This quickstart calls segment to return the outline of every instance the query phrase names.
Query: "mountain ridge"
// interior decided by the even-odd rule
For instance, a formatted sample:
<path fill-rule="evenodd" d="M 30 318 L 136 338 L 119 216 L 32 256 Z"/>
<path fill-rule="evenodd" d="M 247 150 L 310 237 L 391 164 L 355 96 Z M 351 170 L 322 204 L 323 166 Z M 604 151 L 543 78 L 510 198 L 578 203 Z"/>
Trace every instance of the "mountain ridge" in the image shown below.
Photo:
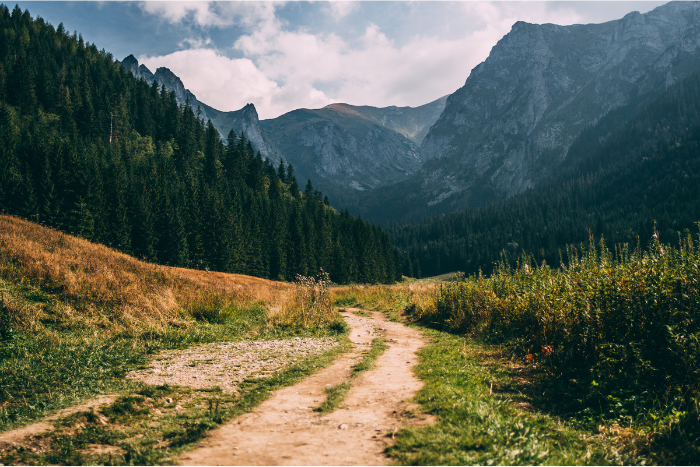
<path fill-rule="evenodd" d="M 183 104 L 187 103 L 206 121 L 210 119 L 225 140 L 230 130 L 234 130 L 237 135 L 245 134 L 246 138 L 250 141 L 256 151 L 259 151 L 264 158 L 270 159 L 274 165 L 286 159 L 265 134 L 261 131 L 257 112 L 253 104 L 247 104 L 242 109 L 235 111 L 221 111 L 198 100 L 192 92 L 186 88 L 180 78 L 167 67 L 159 67 L 154 75 L 144 64 L 139 65 L 138 60 L 133 55 L 129 55 L 120 62 L 125 69 L 130 71 L 137 78 L 141 78 L 151 84 L 155 81 L 160 85 L 164 85 L 167 89 L 175 92 L 178 104 Z"/>
<path fill-rule="evenodd" d="M 576 25 L 532 24 L 520 21 L 493 47 L 487 59 L 473 69 L 463 86 L 447 97 L 444 110 L 423 139 L 420 150 L 421 168 L 410 177 L 393 185 L 379 188 L 370 195 L 359 193 L 349 209 L 377 222 L 414 221 L 422 217 L 484 206 L 523 192 L 560 170 L 571 145 L 582 131 L 616 109 L 644 104 L 678 80 L 700 69 L 700 2 L 671 2 L 644 14 L 632 12 L 620 19 L 597 24 Z"/>
<path fill-rule="evenodd" d="M 423 179 L 421 190 L 428 205 L 448 202 L 454 207 L 476 207 L 522 192 L 553 172 L 566 156 L 569 147 L 584 128 L 612 110 L 635 100 L 642 100 L 700 67 L 698 58 L 700 47 L 700 7 L 697 3 L 683 2 L 663 5 L 644 15 L 634 11 L 621 19 L 599 24 L 561 26 L 552 24 L 536 25 L 519 21 L 493 48 L 488 58 L 473 69 L 464 86 L 448 97 L 445 110 L 427 134 L 421 146 L 421 158 L 426 167 L 414 177 Z M 429 162 L 443 159 L 444 164 Z"/>
<path fill-rule="evenodd" d="M 444 108 L 446 95 L 436 100 L 419 107 L 388 107 L 356 106 L 344 103 L 332 103 L 320 109 L 297 109 L 275 118 L 261 121 L 261 127 L 294 167 L 296 172 L 303 178 L 308 178 L 330 196 L 337 207 L 353 205 L 356 193 L 367 192 L 405 180 L 421 167 L 418 138 L 432 125 Z"/>

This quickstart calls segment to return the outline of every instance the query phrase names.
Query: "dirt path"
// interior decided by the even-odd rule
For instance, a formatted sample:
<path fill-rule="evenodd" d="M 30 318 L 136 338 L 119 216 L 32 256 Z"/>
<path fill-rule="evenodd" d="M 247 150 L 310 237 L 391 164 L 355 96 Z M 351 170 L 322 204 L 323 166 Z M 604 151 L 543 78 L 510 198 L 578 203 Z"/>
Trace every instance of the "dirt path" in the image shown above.
<path fill-rule="evenodd" d="M 105 405 L 111 405 L 118 397 L 118 395 L 105 395 L 87 402 L 61 410 L 39 422 L 16 429 L 0 433 L 0 450 L 1 450 L 23 441 L 25 437 L 32 435 L 36 435 L 53 430 L 54 428 L 51 422 L 68 416 L 72 414 L 93 409 Z"/>
<path fill-rule="evenodd" d="M 190 465 L 385 465 L 390 460 L 382 453 L 392 439 L 392 433 L 405 425 L 422 425 L 433 421 L 431 417 L 424 415 L 412 416 L 411 411 L 416 405 L 407 402 L 424 384 L 415 377 L 411 369 L 417 362 L 416 350 L 427 343 L 418 331 L 398 323 L 387 322 L 381 313 L 372 313 L 372 319 L 353 316 L 348 308 L 345 318 L 351 329 L 350 339 L 355 345 L 355 350 L 338 359 L 333 365 L 297 384 L 280 390 L 253 411 L 214 431 L 193 450 L 182 455 L 179 460 L 181 464 Z M 320 414 L 311 410 L 325 401 L 324 389 L 349 380 L 351 368 L 374 338 L 380 336 L 386 337 L 389 347 L 377 361 L 375 369 L 361 374 L 352 380 L 353 386 L 342 408 L 330 414 Z"/>

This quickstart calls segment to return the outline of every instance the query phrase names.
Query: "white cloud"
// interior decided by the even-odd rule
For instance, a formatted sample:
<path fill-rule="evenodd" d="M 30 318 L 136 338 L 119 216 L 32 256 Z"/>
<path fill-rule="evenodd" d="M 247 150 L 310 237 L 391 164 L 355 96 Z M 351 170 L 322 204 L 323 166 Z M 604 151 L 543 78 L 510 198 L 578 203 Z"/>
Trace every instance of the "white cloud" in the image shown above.
<path fill-rule="evenodd" d="M 204 48 L 194 48 L 176 52 L 165 56 L 139 57 L 139 62 L 154 70 L 158 67 L 164 66 L 169 68 L 182 79 L 185 86 L 193 92 L 199 100 L 221 110 L 237 110 L 250 102 L 267 107 L 271 96 L 276 95 L 279 91 L 278 85 L 273 81 L 269 79 L 247 58 L 239 59 L 229 59 L 212 49 Z"/>
<path fill-rule="evenodd" d="M 208 2 L 188 1 L 172 1 L 174 2 L 147 1 L 139 4 L 144 11 L 151 14 L 159 16 L 168 21 L 173 23 L 182 21 L 187 18 L 192 17 L 195 22 L 201 25 L 224 25 L 229 24 L 222 18 L 211 10 L 212 5 Z"/>
<path fill-rule="evenodd" d="M 327 3 L 326 7 L 331 17 L 332 17 L 337 21 L 339 21 L 358 9 L 359 3 L 355 1 L 331 1 Z"/>
<path fill-rule="evenodd" d="M 274 9 L 280 3 L 264 1 L 209 2 L 203 1 L 148 1 L 138 3 L 144 12 L 157 16 L 171 23 L 178 23 L 191 20 L 195 24 L 201 27 L 225 27 L 235 24 L 254 25 L 261 21 L 267 20 L 274 16 Z"/>
<path fill-rule="evenodd" d="M 238 37 L 233 44 L 233 50 L 246 58 L 229 58 L 207 46 L 207 41 L 185 40 L 192 48 L 159 57 L 141 57 L 141 61 L 153 69 L 163 65 L 169 67 L 200 100 L 221 110 L 237 110 L 250 101 L 254 103 L 261 118 L 272 118 L 296 108 L 316 108 L 335 102 L 380 106 L 397 105 L 421 105 L 456 90 L 463 85 L 472 68 L 485 59 L 493 46 L 519 20 L 542 23 L 570 24 L 581 20 L 574 10 L 565 8 L 548 9 L 546 4 L 529 2 L 520 4 L 465 2 L 450 10 L 464 17 L 464 24 L 471 25 L 456 34 L 453 29 L 449 38 L 417 32 L 402 39 L 401 44 L 390 38 L 375 24 L 366 25 L 358 37 L 344 39 L 332 32 L 312 33 L 300 25 L 292 29 L 275 15 L 276 4 L 268 2 L 247 2 L 217 5 L 178 2 L 161 4 L 147 3 L 143 8 L 172 22 L 192 19 L 201 25 L 246 24 L 251 32 Z M 356 4 L 332 3 L 324 7 L 329 18 L 342 18 L 357 8 Z"/>
<path fill-rule="evenodd" d="M 209 37 L 205 39 L 200 36 L 194 37 L 187 38 L 178 43 L 178 46 L 182 48 L 198 49 L 213 45 L 212 41 Z"/>

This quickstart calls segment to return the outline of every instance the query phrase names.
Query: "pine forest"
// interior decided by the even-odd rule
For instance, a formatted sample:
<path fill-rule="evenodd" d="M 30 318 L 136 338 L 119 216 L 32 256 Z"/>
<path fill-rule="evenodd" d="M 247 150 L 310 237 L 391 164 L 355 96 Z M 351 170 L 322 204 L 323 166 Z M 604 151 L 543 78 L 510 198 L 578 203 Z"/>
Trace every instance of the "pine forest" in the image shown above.
<path fill-rule="evenodd" d="M 16 7 L 11 13 L 4 5 L 0 10 L 0 161 L 0 211 L 33 220 L 113 247 L 146 260 L 162 264 L 237 273 L 291 281 L 298 275 L 315 275 L 323 268 L 335 282 L 391 283 L 402 275 L 397 252 L 381 228 L 334 209 L 309 180 L 301 192 L 292 168 L 281 162 L 277 167 L 257 154 L 245 136 L 230 132 L 224 141 L 211 123 L 204 122 L 189 105 L 178 105 L 174 93 L 134 78 L 108 53 L 84 42 L 81 35 L 67 33 L 61 24 L 56 28 Z"/>

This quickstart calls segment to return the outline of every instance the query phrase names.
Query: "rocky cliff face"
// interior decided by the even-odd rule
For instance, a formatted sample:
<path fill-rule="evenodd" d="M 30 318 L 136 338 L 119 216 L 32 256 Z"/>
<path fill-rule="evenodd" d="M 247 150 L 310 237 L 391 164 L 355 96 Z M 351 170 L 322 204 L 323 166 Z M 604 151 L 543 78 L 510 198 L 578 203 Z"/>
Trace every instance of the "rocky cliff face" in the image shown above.
<path fill-rule="evenodd" d="M 157 82 L 160 86 L 164 85 L 169 91 L 174 91 L 179 104 L 185 104 L 188 100 L 196 114 L 198 111 L 203 119 L 211 121 L 225 140 L 231 128 L 238 135 L 245 134 L 246 138 L 250 140 L 255 150 L 260 152 L 263 157 L 268 158 L 275 164 L 284 159 L 280 152 L 261 130 L 257 112 L 253 104 L 248 104 L 240 110 L 227 112 L 218 110 L 199 101 L 194 94 L 185 87 L 180 78 L 169 69 L 165 67 L 159 67 L 154 75 L 145 65 L 139 65 L 138 61 L 133 55 L 129 55 L 121 63 L 124 69 L 131 71 L 135 77 L 144 79 L 150 84 Z"/>
<path fill-rule="evenodd" d="M 240 110 L 227 112 L 219 111 L 207 105 L 203 105 L 209 118 L 225 139 L 232 128 L 237 135 L 244 134 L 248 140 L 250 140 L 254 148 L 259 151 L 264 158 L 268 158 L 276 165 L 285 158 L 272 141 L 264 132 L 261 127 L 260 121 L 256 110 L 253 104 L 249 103 Z"/>
<path fill-rule="evenodd" d="M 537 25 L 520 22 L 493 48 L 488 58 L 474 69 L 463 87 L 447 98 L 445 110 L 423 140 L 421 150 L 422 170 L 413 177 L 414 185 L 420 187 L 420 203 L 447 211 L 484 204 L 519 193 L 556 171 L 577 135 L 589 124 L 596 121 L 612 109 L 642 101 L 671 84 L 680 77 L 700 69 L 700 3 L 678 2 L 662 6 L 644 15 L 634 12 L 619 20 L 600 24 L 561 26 L 551 24 Z"/>

